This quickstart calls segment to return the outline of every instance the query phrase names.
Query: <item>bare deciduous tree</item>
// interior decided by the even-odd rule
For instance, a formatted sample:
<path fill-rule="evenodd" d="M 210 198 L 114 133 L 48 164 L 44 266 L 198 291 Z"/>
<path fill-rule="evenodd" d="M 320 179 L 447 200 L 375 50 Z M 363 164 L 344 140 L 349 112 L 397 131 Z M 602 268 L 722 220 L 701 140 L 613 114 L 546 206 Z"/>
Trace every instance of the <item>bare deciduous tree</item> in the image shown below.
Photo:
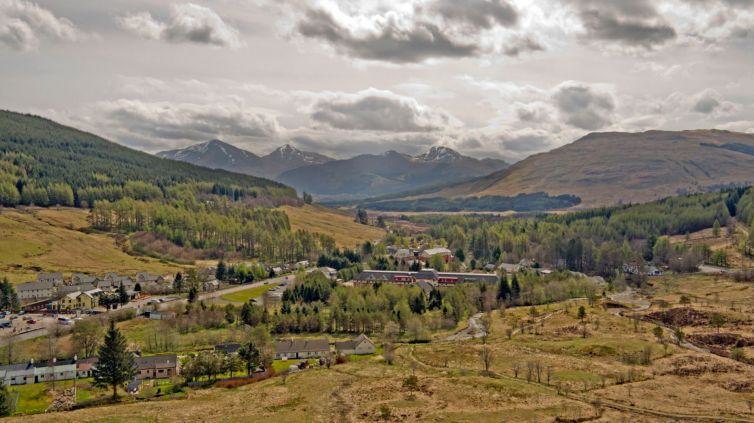
<path fill-rule="evenodd" d="M 480 352 L 480 358 L 482 362 L 484 369 L 485 374 L 489 374 L 490 368 L 492 364 L 493 360 L 493 352 L 489 347 L 485 346 Z"/>

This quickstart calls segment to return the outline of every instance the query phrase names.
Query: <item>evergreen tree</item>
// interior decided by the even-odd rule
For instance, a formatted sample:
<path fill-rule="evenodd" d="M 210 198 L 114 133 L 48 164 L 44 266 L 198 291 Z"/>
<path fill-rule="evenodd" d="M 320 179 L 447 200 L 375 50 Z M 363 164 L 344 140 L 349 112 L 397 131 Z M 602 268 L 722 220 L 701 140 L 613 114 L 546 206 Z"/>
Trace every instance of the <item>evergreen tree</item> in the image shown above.
<path fill-rule="evenodd" d="M 222 259 L 218 262 L 215 274 L 215 276 L 218 281 L 222 281 L 226 280 L 227 270 L 226 271 L 226 266 L 223 260 Z"/>
<path fill-rule="evenodd" d="M 517 274 L 514 272 L 512 276 L 511 285 L 511 296 L 512 300 L 517 301 L 519 300 L 520 296 L 521 289 L 520 285 L 518 281 Z"/>
<path fill-rule="evenodd" d="M 511 298 L 511 289 L 507 279 L 507 274 L 503 273 L 500 278 L 498 286 L 497 297 L 498 302 L 504 302 Z"/>
<path fill-rule="evenodd" d="M 238 352 L 239 357 L 246 363 L 247 374 L 250 376 L 255 369 L 261 365 L 261 354 L 259 350 L 256 346 L 253 341 L 251 341 L 241 347 Z"/>
<path fill-rule="evenodd" d="M 183 277 L 181 272 L 178 272 L 175 277 L 174 282 L 174 287 L 175 291 L 180 292 L 182 292 L 183 288 Z"/>
<path fill-rule="evenodd" d="M 10 402 L 10 396 L 6 385 L 0 385 L 0 417 L 3 417 L 11 415 L 13 411 Z"/>
<path fill-rule="evenodd" d="M 20 304 L 17 293 L 14 287 L 5 276 L 0 283 L 0 308 L 4 310 L 20 310 Z"/>
<path fill-rule="evenodd" d="M 189 303 L 193 303 L 197 300 L 198 296 L 198 291 L 196 287 L 197 286 L 191 286 L 188 293 L 188 301 Z"/>
<path fill-rule="evenodd" d="M 126 291 L 125 287 L 122 283 L 119 285 L 118 294 L 118 300 L 121 305 L 126 305 L 129 301 L 129 296 L 127 292 Z"/>
<path fill-rule="evenodd" d="M 457 248 L 455 252 L 455 257 L 461 262 L 465 262 L 465 253 L 463 249 L 464 248 Z"/>
<path fill-rule="evenodd" d="M 117 387 L 133 379 L 136 374 L 136 369 L 134 356 L 131 352 L 127 350 L 127 341 L 124 335 L 115 327 L 115 323 L 111 320 L 109 329 L 104 339 L 104 343 L 99 347 L 97 364 L 93 371 L 94 382 L 95 386 L 102 387 L 112 386 L 113 392 L 113 400 L 117 399 Z"/>

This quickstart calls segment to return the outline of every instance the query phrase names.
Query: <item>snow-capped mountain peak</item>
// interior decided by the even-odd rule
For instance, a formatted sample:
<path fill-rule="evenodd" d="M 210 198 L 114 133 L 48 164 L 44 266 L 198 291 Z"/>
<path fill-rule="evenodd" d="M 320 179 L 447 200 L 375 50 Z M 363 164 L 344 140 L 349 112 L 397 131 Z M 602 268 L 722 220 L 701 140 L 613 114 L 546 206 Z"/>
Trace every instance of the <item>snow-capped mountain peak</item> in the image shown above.
<path fill-rule="evenodd" d="M 450 148 L 442 146 L 432 146 L 428 152 L 420 155 L 416 156 L 416 159 L 427 162 L 447 162 L 455 160 L 461 158 L 461 154 L 454 150 Z"/>

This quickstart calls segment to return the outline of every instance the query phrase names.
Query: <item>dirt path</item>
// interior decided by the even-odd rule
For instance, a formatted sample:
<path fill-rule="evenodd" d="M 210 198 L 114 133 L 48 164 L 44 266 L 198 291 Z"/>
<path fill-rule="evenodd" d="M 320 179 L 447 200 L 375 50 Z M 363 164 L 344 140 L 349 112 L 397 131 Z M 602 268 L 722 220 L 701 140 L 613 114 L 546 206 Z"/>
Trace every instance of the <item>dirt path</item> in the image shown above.
<path fill-rule="evenodd" d="M 443 339 L 442 341 L 448 342 L 469 340 L 472 339 L 481 338 L 487 335 L 487 330 L 481 320 L 483 313 L 476 313 L 468 319 L 468 326 L 458 332 Z"/>

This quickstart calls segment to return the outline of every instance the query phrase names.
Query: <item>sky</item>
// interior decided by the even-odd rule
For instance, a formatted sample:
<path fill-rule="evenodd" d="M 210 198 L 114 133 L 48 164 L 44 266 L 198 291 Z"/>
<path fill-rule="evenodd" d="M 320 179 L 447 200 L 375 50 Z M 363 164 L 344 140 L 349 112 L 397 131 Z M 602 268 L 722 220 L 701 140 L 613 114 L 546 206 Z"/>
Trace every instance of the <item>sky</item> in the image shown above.
<path fill-rule="evenodd" d="M 416 155 L 440 144 L 471 156 L 517 160 L 564 145 L 592 131 L 678 130 L 712 128 L 754 133 L 754 0 L 373 0 L 369 1 L 299 0 L 195 0 L 190 2 L 155 0 L 0 0 L 0 108 L 41 115 L 97 134 L 130 147 L 153 153 L 217 138 L 262 155 L 284 144 L 341 158 L 390 150 Z"/>

